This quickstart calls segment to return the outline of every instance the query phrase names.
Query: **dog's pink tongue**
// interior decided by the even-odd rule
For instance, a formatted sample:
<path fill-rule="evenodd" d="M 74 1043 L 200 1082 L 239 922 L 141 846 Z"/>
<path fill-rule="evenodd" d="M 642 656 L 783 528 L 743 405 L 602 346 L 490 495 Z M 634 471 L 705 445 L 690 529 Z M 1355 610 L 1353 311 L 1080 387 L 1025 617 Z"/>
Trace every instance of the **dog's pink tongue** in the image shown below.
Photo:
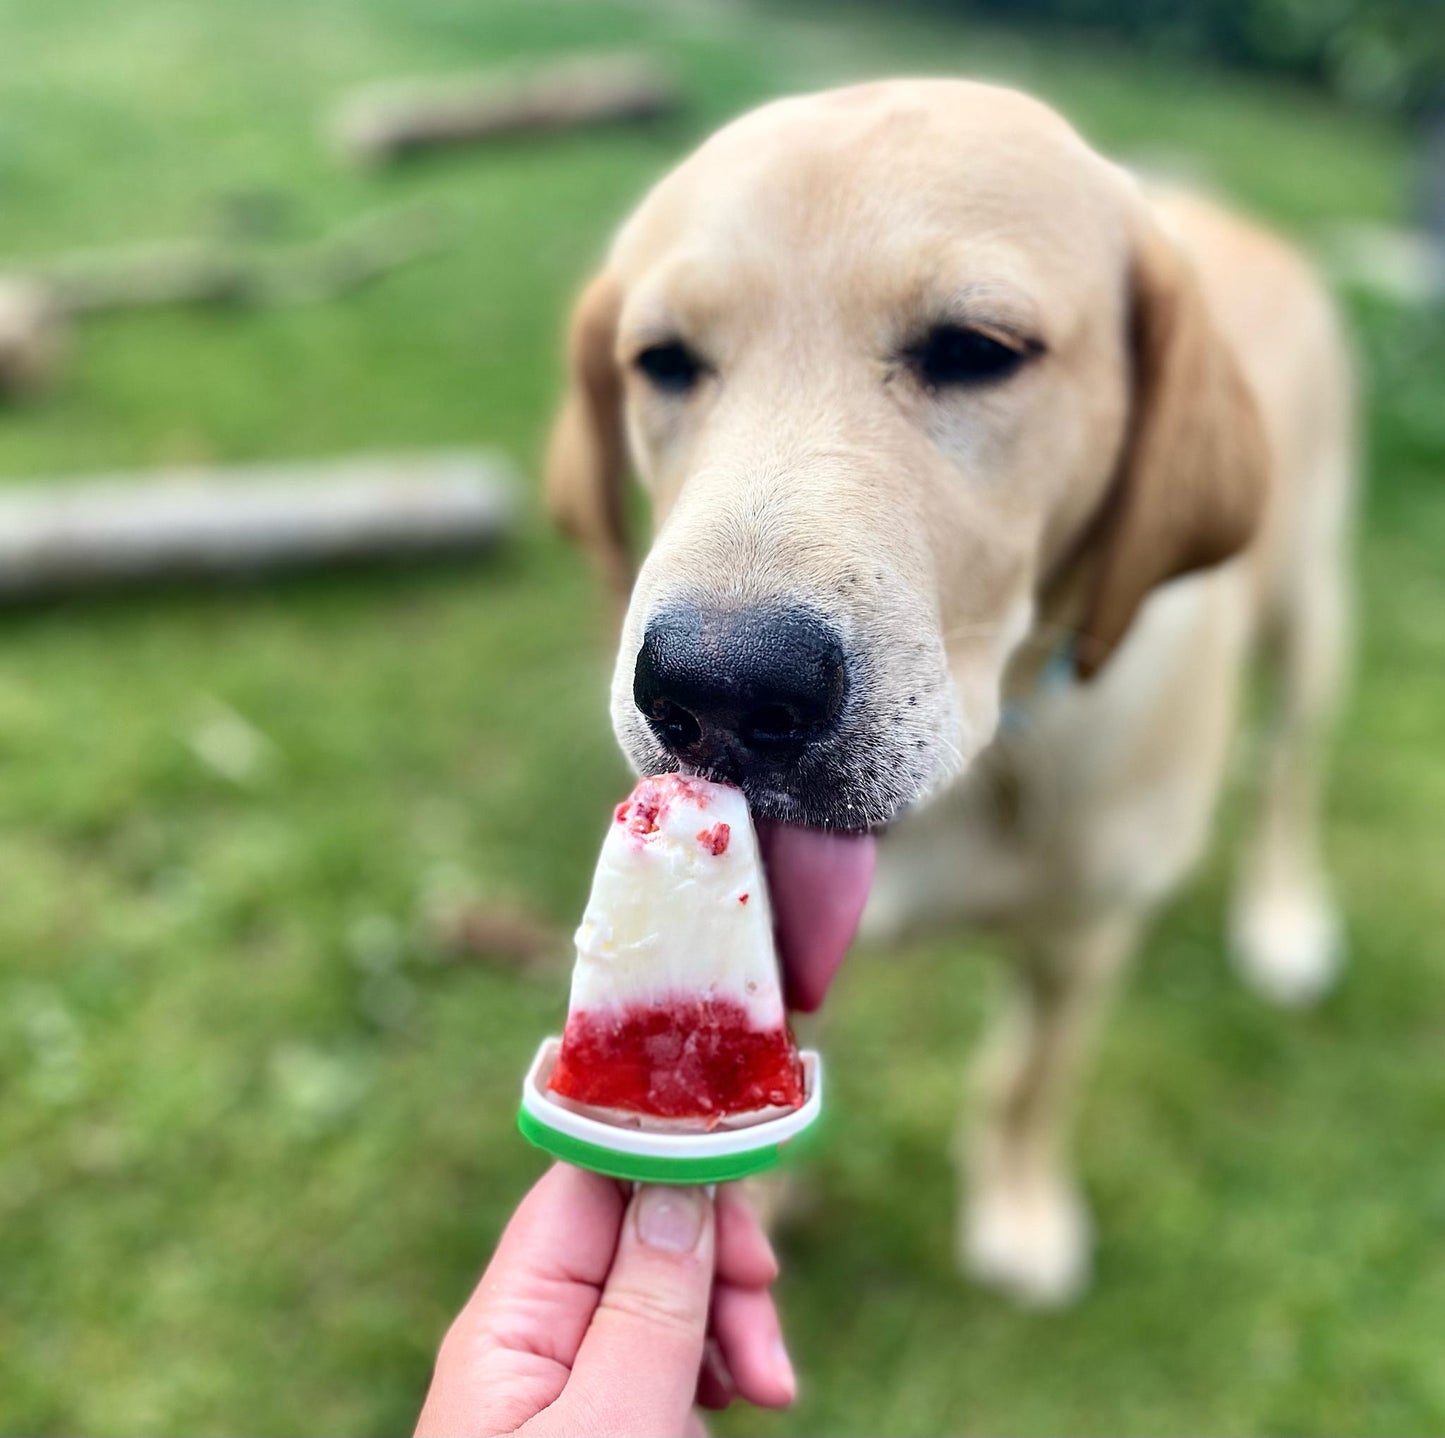
<path fill-rule="evenodd" d="M 772 905 L 789 1006 L 808 1012 L 818 1009 L 855 933 L 873 878 L 876 848 L 873 836 L 802 827 L 763 820 L 757 826 Z"/>

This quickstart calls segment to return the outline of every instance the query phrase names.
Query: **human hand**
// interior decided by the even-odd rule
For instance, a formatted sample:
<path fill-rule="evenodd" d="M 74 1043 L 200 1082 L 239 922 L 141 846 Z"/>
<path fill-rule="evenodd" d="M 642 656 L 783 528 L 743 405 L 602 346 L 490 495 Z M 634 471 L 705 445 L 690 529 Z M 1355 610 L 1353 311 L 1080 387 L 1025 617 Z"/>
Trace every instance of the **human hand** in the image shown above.
<path fill-rule="evenodd" d="M 519 1433 L 569 1438 L 579 1435 L 676 1435 L 701 1431 L 692 1414 L 693 1403 L 722 1408 L 736 1395 L 763 1406 L 784 1407 L 794 1399 L 795 1383 L 769 1289 L 779 1268 L 749 1202 L 736 1186 L 722 1186 L 713 1202 L 700 1189 L 645 1186 L 632 1197 L 614 1180 L 558 1164 L 534 1186 L 511 1220 L 482 1279 L 443 1341 L 416 1433 L 441 1438 Z"/>

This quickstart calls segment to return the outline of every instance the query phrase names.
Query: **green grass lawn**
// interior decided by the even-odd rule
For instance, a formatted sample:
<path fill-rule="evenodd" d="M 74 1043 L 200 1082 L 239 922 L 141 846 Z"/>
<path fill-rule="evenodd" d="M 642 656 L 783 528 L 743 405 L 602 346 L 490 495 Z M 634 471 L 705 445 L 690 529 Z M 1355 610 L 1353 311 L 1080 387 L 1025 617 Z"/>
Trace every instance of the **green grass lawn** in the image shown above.
<path fill-rule="evenodd" d="M 521 906 L 564 929 L 578 911 L 606 807 L 625 781 L 604 717 L 605 642 L 589 580 L 529 503 L 523 533 L 487 564 L 57 603 L 0 618 L 0 1428 L 7 1432 L 398 1433 L 412 1422 L 437 1341 L 539 1161 L 513 1133 L 514 1093 L 532 1045 L 562 1017 L 566 965 L 532 976 L 439 954 L 429 915 L 464 898 Z M 1083 1171 L 1101 1230 L 1097 1285 L 1076 1311 L 1026 1316 L 963 1284 L 951 1270 L 949 1142 L 968 1052 L 999 980 L 986 955 L 953 939 L 854 957 L 830 1005 L 833 1141 L 816 1160 L 817 1211 L 785 1237 L 783 1301 L 804 1388 L 793 1414 L 727 1416 L 724 1432 L 1400 1432 L 1445 1428 L 1445 790 L 1443 357 L 1424 318 L 1362 299 L 1353 309 L 1373 382 L 1372 479 L 1361 552 L 1365 615 L 1359 685 L 1339 742 L 1329 844 L 1353 935 L 1352 965 L 1339 992 L 1309 1015 L 1271 1013 L 1237 987 L 1220 942 L 1229 858 L 1224 848 L 1155 934 L 1110 1030 L 1082 1118 Z M 1392 219 L 1407 188 L 1402 139 L 1307 94 L 875 11 L 524 0 L 7 1 L 0 10 L 0 253 L 16 262 L 92 245 L 208 232 L 230 196 L 282 191 L 291 238 L 306 238 L 380 203 L 439 199 L 463 221 L 456 247 L 341 304 L 301 311 L 118 316 L 85 329 L 66 385 L 45 402 L 0 414 L 0 475 L 15 479 L 110 468 L 484 441 L 532 466 L 557 378 L 557 337 L 569 293 L 647 180 L 724 117 L 773 93 L 892 70 L 1011 76 L 1059 102 L 1102 147 L 1189 167 L 1310 242 L 1338 218 Z M 673 57 L 694 101 L 685 118 L 647 129 L 510 144 L 373 178 L 346 172 L 327 156 L 319 120 L 336 93 L 360 79 L 462 69 L 596 43 L 648 43 Z M 256 756 L 247 774 L 229 779 L 204 757 L 238 730 Z"/>

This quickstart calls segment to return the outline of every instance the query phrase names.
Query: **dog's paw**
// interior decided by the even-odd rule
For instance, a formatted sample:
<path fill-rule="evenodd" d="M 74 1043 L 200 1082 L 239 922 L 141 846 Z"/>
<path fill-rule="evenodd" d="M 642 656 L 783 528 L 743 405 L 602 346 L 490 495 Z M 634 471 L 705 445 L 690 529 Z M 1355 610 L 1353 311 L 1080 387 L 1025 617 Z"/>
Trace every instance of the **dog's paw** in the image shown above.
<path fill-rule="evenodd" d="M 1003 1185 L 971 1195 L 962 1212 L 959 1237 L 959 1261 L 965 1272 L 979 1282 L 999 1289 L 1027 1307 L 1063 1307 L 1080 1296 L 1089 1281 L 1093 1238 L 1087 1210 L 1082 1198 L 1069 1186 L 1050 1182 L 1026 1186 Z"/>
<path fill-rule="evenodd" d="M 1344 961 L 1344 937 L 1340 917 L 1326 894 L 1310 888 L 1248 894 L 1235 913 L 1232 925 L 1232 952 L 1235 965 L 1248 986 L 1268 1001 L 1287 1007 L 1304 1007 L 1317 1001 L 1335 982 Z"/>

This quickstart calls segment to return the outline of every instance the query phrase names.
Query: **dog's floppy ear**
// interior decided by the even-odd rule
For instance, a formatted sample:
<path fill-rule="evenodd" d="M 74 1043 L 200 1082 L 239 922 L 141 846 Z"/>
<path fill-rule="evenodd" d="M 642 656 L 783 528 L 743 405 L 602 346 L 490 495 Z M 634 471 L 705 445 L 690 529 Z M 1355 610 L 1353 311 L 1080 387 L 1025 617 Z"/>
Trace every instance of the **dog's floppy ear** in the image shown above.
<path fill-rule="evenodd" d="M 624 485 L 626 462 L 622 415 L 622 383 L 614 352 L 622 287 L 605 271 L 588 285 L 577 302 L 569 329 L 567 390 L 551 434 L 545 464 L 545 490 L 548 509 L 557 526 L 588 550 L 608 586 L 624 603 L 631 587 L 634 568 L 626 529 Z"/>
<path fill-rule="evenodd" d="M 1087 597 L 1076 657 L 1078 676 L 1087 679 L 1099 671 L 1120 642 L 1142 603 L 1157 585 L 1232 557 L 1250 541 L 1261 519 L 1269 480 L 1269 451 L 1257 407 L 1236 362 L 1209 315 L 1201 287 L 1184 253 L 1150 218 L 1136 244 L 1132 274 L 1134 389 L 1129 429 L 1118 473 L 1093 542 L 1095 567 Z"/>

